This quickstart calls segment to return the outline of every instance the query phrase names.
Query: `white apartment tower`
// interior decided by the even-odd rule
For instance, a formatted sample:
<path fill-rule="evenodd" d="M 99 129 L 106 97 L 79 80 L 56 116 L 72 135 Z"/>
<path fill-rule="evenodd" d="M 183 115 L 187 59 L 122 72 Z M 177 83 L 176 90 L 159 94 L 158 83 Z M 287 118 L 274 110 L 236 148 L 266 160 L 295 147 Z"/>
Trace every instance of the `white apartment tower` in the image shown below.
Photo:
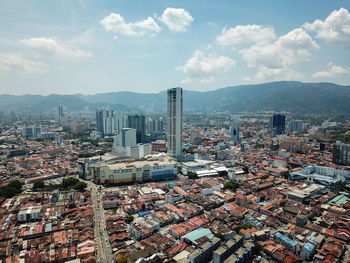
<path fill-rule="evenodd" d="M 167 89 L 167 148 L 167 152 L 170 157 L 177 158 L 181 157 L 182 153 L 182 126 L 183 104 L 183 92 L 182 88 L 177 88 Z"/>

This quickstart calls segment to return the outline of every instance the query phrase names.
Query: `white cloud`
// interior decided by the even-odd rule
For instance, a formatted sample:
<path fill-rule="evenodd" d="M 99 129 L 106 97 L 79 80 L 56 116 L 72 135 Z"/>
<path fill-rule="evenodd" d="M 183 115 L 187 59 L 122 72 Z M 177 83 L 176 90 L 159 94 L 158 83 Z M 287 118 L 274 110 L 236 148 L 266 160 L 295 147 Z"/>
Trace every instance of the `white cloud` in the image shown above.
<path fill-rule="evenodd" d="M 215 81 L 214 77 L 213 76 L 209 76 L 211 77 L 201 79 L 200 82 L 203 83 L 214 83 Z"/>
<path fill-rule="evenodd" d="M 328 63 L 329 70 L 327 71 L 323 71 L 317 72 L 312 75 L 313 78 L 330 78 L 335 77 L 339 75 L 348 74 L 350 73 L 350 69 L 347 69 L 341 66 L 339 66 L 335 65 L 331 62 Z"/>
<path fill-rule="evenodd" d="M 51 38 L 47 38 L 42 37 L 38 38 L 33 38 L 20 40 L 19 42 L 24 45 L 34 49 L 41 54 L 46 55 L 55 55 L 59 57 L 74 57 L 87 58 L 92 56 L 92 53 L 90 52 L 79 49 L 77 49 L 65 44 L 57 42 L 57 41 Z"/>
<path fill-rule="evenodd" d="M 343 8 L 338 9 L 340 10 L 335 10 L 323 21 L 318 19 L 311 23 L 305 23 L 303 26 L 306 30 L 316 32 L 317 38 L 322 39 L 329 43 L 335 43 L 343 45 L 345 47 L 350 48 L 350 15 L 347 9 Z"/>
<path fill-rule="evenodd" d="M 256 25 L 237 25 L 236 27 L 228 29 L 226 27 L 222 30 L 221 34 L 216 39 L 219 44 L 224 46 L 233 45 L 244 43 L 259 42 L 264 42 L 273 40 L 275 37 L 274 29 L 268 26 Z"/>
<path fill-rule="evenodd" d="M 190 13 L 184 9 L 180 8 L 169 8 L 169 7 L 164 10 L 162 16 L 158 19 L 162 22 L 167 25 L 170 30 L 178 32 L 185 31 L 187 31 L 187 29 L 194 20 Z"/>
<path fill-rule="evenodd" d="M 112 13 L 111 14 L 103 18 L 100 22 L 107 31 L 118 33 L 129 36 L 139 36 L 147 34 L 153 35 L 159 33 L 161 29 L 151 16 L 144 20 L 128 23 L 126 23 L 123 17 L 120 14 Z"/>
<path fill-rule="evenodd" d="M 292 80 L 299 79 L 303 77 L 303 74 L 293 69 L 289 68 L 269 68 L 265 66 L 259 66 L 258 70 L 255 76 L 255 80 L 258 81 L 263 81 L 284 80 Z"/>
<path fill-rule="evenodd" d="M 242 80 L 245 81 L 251 81 L 253 80 L 249 77 L 243 77 Z"/>
<path fill-rule="evenodd" d="M 193 57 L 188 60 L 184 66 L 179 66 L 175 69 L 185 73 L 188 77 L 187 79 L 183 80 L 183 84 L 184 82 L 188 83 L 189 80 L 198 79 L 203 83 L 214 82 L 214 77 L 219 71 L 227 72 L 237 64 L 231 58 L 224 56 L 218 56 L 212 52 L 206 56 L 203 52 L 196 50 Z"/>
<path fill-rule="evenodd" d="M 319 47 L 316 42 L 312 40 L 311 36 L 301 28 L 296 28 L 285 35 L 279 38 L 278 42 L 280 42 L 280 45 L 286 48 L 295 49 L 319 49 Z"/>
<path fill-rule="evenodd" d="M 259 42 L 247 49 L 243 49 L 239 51 L 247 62 L 249 67 L 258 67 L 258 71 L 256 77 L 258 79 L 262 79 L 275 76 L 278 77 L 284 77 L 288 79 L 298 74 L 292 68 L 297 65 L 309 61 L 311 58 L 311 51 L 320 49 L 319 47 L 303 29 L 298 28 L 291 31 L 273 42 Z"/>
<path fill-rule="evenodd" d="M 188 78 L 181 80 L 180 83 L 183 84 L 187 84 L 192 82 L 193 81 L 189 78 Z"/>
<path fill-rule="evenodd" d="M 45 63 L 37 61 L 34 61 L 28 60 L 16 54 L 0 53 L 0 70 L 7 71 L 13 71 L 21 73 L 34 74 L 43 74 L 48 73 L 48 67 Z"/>

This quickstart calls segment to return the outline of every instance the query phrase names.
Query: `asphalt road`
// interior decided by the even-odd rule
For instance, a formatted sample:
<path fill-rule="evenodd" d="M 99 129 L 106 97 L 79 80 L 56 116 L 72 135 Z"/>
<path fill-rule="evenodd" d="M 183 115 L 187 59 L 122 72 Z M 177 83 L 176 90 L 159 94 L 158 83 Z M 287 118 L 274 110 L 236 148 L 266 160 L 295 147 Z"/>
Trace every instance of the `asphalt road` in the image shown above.
<path fill-rule="evenodd" d="M 110 263 L 114 262 L 113 257 L 109 243 L 108 235 L 105 230 L 104 210 L 102 204 L 102 196 L 99 190 L 98 186 L 88 181 L 88 185 L 91 190 L 92 199 L 93 205 L 94 220 L 95 224 L 94 226 L 95 238 L 96 252 L 97 262 Z"/>

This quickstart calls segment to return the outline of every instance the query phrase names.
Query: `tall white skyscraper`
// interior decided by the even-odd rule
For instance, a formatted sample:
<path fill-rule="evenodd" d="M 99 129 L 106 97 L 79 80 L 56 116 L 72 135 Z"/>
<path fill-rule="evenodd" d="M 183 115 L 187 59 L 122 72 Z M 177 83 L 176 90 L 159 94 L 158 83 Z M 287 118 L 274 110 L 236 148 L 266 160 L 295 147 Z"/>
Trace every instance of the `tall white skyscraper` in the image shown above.
<path fill-rule="evenodd" d="M 177 158 L 181 157 L 182 153 L 182 126 L 183 104 L 183 92 L 182 88 L 171 88 L 173 89 L 168 89 L 167 94 L 167 149 L 168 155 L 172 157 Z"/>

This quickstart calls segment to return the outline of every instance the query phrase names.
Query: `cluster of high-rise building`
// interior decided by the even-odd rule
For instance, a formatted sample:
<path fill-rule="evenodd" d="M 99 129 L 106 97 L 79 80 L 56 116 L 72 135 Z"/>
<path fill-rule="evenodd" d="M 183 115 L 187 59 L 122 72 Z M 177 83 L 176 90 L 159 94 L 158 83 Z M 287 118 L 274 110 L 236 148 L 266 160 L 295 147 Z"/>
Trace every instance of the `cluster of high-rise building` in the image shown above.
<path fill-rule="evenodd" d="M 96 122 L 97 132 L 100 137 L 109 136 L 113 135 L 116 132 L 120 132 L 122 128 L 126 127 L 126 120 L 125 116 L 116 113 L 112 110 L 104 109 L 100 109 L 96 111 Z"/>
<path fill-rule="evenodd" d="M 136 130 L 136 143 L 146 143 L 151 141 L 149 140 L 164 139 L 164 122 L 162 118 L 150 118 L 146 119 L 145 115 L 139 114 L 132 114 L 126 115 L 122 113 L 117 113 L 112 110 L 104 109 L 100 109 L 96 111 L 96 118 L 97 132 L 100 137 L 111 136 L 115 134 L 120 133 L 123 128 L 132 128 Z"/>
<path fill-rule="evenodd" d="M 151 139 L 153 140 L 164 139 L 164 130 L 165 126 L 162 118 L 149 118 L 146 120 L 145 116 L 138 114 L 125 116 L 121 114 L 116 114 L 113 110 L 101 109 L 96 111 L 96 122 L 98 135 L 102 137 L 108 136 L 117 135 L 114 145 L 115 149 L 122 147 L 134 147 L 138 144 L 143 143 L 141 144 L 149 143 Z M 174 158 L 181 158 L 182 154 L 182 137 L 183 93 L 182 88 L 172 88 L 167 91 L 167 123 L 166 127 L 167 147 L 168 155 Z M 237 130 L 236 140 L 239 140 L 239 130 Z M 136 137 L 136 142 L 134 142 L 134 137 L 134 132 Z M 126 142 L 130 139 L 130 143 Z"/>

